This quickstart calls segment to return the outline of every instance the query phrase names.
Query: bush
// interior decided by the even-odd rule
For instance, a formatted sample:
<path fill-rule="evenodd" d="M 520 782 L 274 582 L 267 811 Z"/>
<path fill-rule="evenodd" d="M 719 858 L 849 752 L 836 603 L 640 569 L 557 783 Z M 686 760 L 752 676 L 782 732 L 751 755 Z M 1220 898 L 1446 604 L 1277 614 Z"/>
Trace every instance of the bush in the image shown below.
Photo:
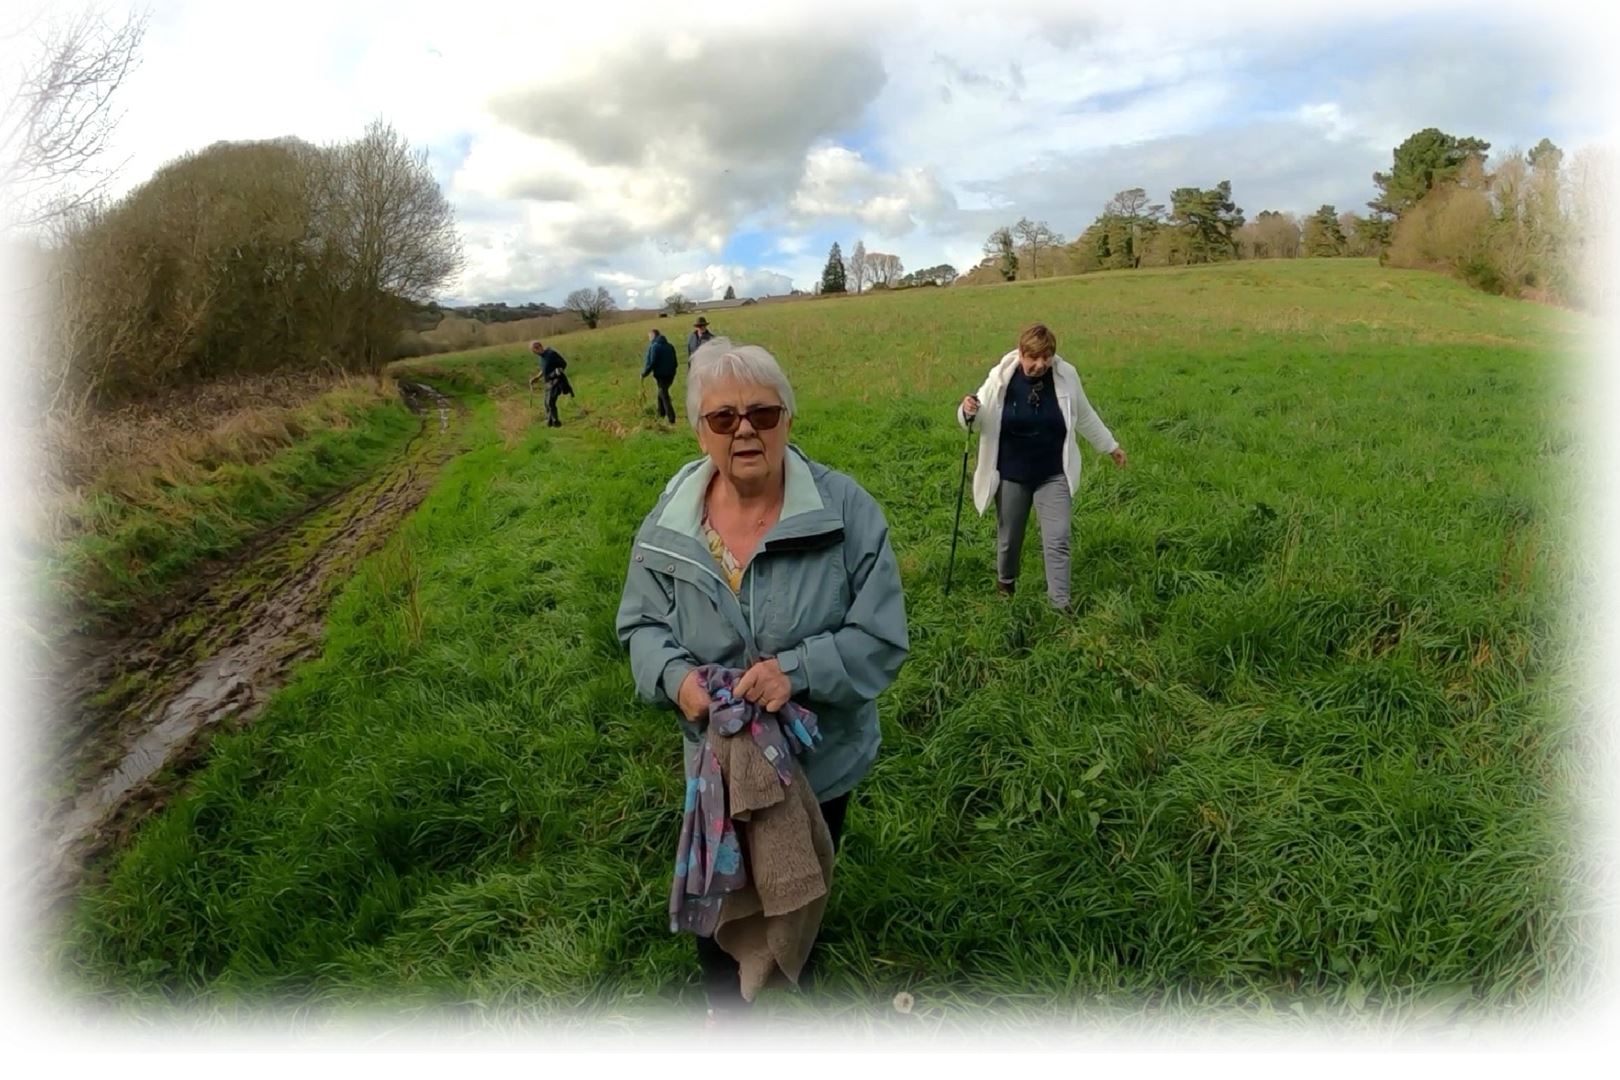
<path fill-rule="evenodd" d="M 1485 255 L 1474 255 L 1469 257 L 1457 267 L 1458 274 L 1465 282 L 1482 291 L 1499 295 L 1508 292 L 1507 283 L 1503 276 Z"/>
<path fill-rule="evenodd" d="M 1485 259 L 1485 227 L 1491 216 L 1490 198 L 1484 191 L 1448 183 L 1436 186 L 1396 222 L 1388 254 L 1388 264 L 1396 267 L 1426 269 L 1460 273 L 1462 266 Z"/>
<path fill-rule="evenodd" d="M 398 331 L 426 319 L 419 302 L 456 272 L 461 258 L 452 212 L 425 162 L 389 126 L 374 123 L 359 140 L 322 148 L 294 139 L 218 144 L 165 165 L 147 181 L 113 204 L 91 207 L 64 223 L 41 268 L 49 295 L 50 329 L 40 372 L 50 402 L 70 409 L 139 399 L 170 388 L 222 376 L 302 368 L 372 370 L 402 347 Z"/>

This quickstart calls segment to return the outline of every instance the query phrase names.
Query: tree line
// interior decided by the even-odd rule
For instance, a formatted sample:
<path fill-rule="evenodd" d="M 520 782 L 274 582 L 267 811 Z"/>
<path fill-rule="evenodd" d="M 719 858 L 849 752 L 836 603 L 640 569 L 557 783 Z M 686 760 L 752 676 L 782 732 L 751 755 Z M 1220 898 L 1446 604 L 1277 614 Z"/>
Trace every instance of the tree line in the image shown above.
<path fill-rule="evenodd" d="M 863 240 L 858 240 L 850 255 L 845 256 L 837 242 L 832 243 L 822 275 L 814 290 L 818 294 L 860 293 L 869 289 L 901 289 L 926 286 L 948 286 L 956 280 L 958 273 L 954 267 L 943 264 L 907 273 L 899 256 L 867 251 Z"/>
<path fill-rule="evenodd" d="M 448 315 L 477 320 L 487 324 L 551 317 L 559 314 L 559 309 L 543 303 L 530 303 L 511 305 L 504 302 L 496 302 L 447 307 L 431 301 L 419 307 L 426 314 L 439 318 Z"/>
<path fill-rule="evenodd" d="M 1155 202 L 1141 186 L 1117 192 L 1072 242 L 1041 221 L 1021 220 L 993 230 L 983 244 L 984 259 L 958 283 L 976 284 L 1148 266 L 1189 265 L 1239 259 L 1355 256 L 1377 256 L 1383 264 L 1448 271 L 1487 291 L 1573 303 L 1583 302 L 1577 270 L 1597 229 L 1594 204 L 1603 179 L 1599 159 L 1587 152 L 1567 167 L 1563 152 L 1546 138 L 1526 154 L 1507 153 L 1493 169 L 1487 168 L 1488 142 L 1427 127 L 1393 149 L 1391 169 L 1371 176 L 1376 192 L 1364 215 L 1325 204 L 1305 216 L 1268 208 L 1250 220 L 1235 202 L 1230 182 L 1174 188 L 1165 202 Z"/>

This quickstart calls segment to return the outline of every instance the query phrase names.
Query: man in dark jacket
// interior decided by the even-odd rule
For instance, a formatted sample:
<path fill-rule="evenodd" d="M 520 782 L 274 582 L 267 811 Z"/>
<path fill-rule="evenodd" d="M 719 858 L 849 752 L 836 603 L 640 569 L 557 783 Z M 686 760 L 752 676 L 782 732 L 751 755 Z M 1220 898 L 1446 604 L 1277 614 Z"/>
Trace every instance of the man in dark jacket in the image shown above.
<path fill-rule="evenodd" d="M 536 379 L 543 380 L 546 387 L 545 403 L 548 427 L 561 426 L 557 411 L 557 399 L 562 394 L 574 395 L 564 371 L 568 362 L 555 350 L 545 346 L 539 341 L 533 341 L 530 346 L 540 365 L 540 370 L 528 381 L 531 392 Z"/>
<path fill-rule="evenodd" d="M 713 336 L 708 329 L 708 323 L 705 317 L 699 316 L 694 324 L 694 328 L 687 340 L 687 351 L 689 360 L 694 352 L 703 344 L 710 340 Z"/>
<path fill-rule="evenodd" d="M 658 414 L 660 419 L 666 419 L 673 424 L 676 420 L 676 415 L 669 391 L 678 370 L 678 359 L 673 345 L 655 328 L 649 331 L 649 343 L 646 353 L 642 378 L 652 374 L 658 387 Z"/>

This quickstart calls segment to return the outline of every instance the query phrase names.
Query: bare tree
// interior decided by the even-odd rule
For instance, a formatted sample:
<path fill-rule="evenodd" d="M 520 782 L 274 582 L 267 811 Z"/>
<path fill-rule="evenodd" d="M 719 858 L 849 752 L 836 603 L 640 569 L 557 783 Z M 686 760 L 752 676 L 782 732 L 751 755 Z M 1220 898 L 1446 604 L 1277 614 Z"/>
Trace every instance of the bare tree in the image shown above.
<path fill-rule="evenodd" d="M 1041 248 L 1061 244 L 1064 238 L 1053 231 L 1045 221 L 1033 222 L 1026 218 L 1021 218 L 1013 227 L 1014 232 L 1024 243 L 1030 253 L 1031 271 L 1031 278 L 1038 277 L 1038 256 Z"/>
<path fill-rule="evenodd" d="M 671 313 L 675 315 L 685 314 L 693 310 L 693 303 L 681 293 L 675 293 L 666 297 L 664 303 Z"/>
<path fill-rule="evenodd" d="M 379 119 L 370 123 L 361 139 L 344 145 L 328 156 L 328 233 L 336 241 L 329 254 L 335 257 L 339 271 L 332 276 L 343 310 L 328 309 L 353 355 L 374 366 L 397 329 L 404 302 L 424 299 L 461 270 L 462 254 L 453 211 L 429 169 L 425 151 L 415 152 L 391 125 Z"/>
<path fill-rule="evenodd" d="M 11 51 L 30 55 L 8 61 L 10 87 L 0 120 L 0 157 L 11 224 L 27 229 L 40 227 L 94 201 L 111 178 L 113 170 L 97 168 L 121 118 L 113 109 L 113 100 L 137 61 L 137 52 L 146 30 L 150 12 L 144 9 L 133 12 L 120 24 L 111 23 L 101 11 L 88 7 L 70 16 L 35 17 L 32 24 L 12 33 Z"/>
<path fill-rule="evenodd" d="M 1489 229 L 1489 240 L 1493 264 L 1515 294 L 1520 286 L 1533 279 L 1543 253 L 1537 249 L 1546 235 L 1535 215 L 1535 207 L 1531 195 L 1532 179 L 1530 167 L 1517 152 L 1510 152 L 1492 176 L 1491 191 L 1494 213 Z"/>
<path fill-rule="evenodd" d="M 1340 229 L 1346 239 L 1344 254 L 1351 256 L 1365 256 L 1373 253 L 1370 247 L 1363 220 L 1352 211 L 1343 211 L 1338 218 Z"/>
<path fill-rule="evenodd" d="M 1610 252 L 1616 239 L 1615 195 L 1619 173 L 1614 147 L 1599 144 L 1578 150 L 1566 169 L 1572 233 L 1576 240 L 1569 262 L 1581 281 L 1581 290 L 1589 303 L 1612 306 L 1616 292 L 1616 276 Z"/>
<path fill-rule="evenodd" d="M 866 262 L 872 286 L 882 285 L 887 288 L 893 288 L 903 273 L 903 266 L 899 257 L 891 254 L 873 252 L 866 255 Z"/>
<path fill-rule="evenodd" d="M 1133 188 L 1121 191 L 1111 198 L 1104 208 L 1103 215 L 1132 219 L 1142 215 L 1147 209 L 1150 202 L 1144 188 Z"/>
<path fill-rule="evenodd" d="M 584 321 L 589 329 L 595 329 L 603 315 L 616 308 L 616 303 L 605 287 L 598 286 L 594 291 L 588 288 L 577 289 L 568 294 L 564 303 L 564 308 L 574 312 Z"/>
<path fill-rule="evenodd" d="M 1241 258 L 1293 258 L 1299 255 L 1302 242 L 1302 226 L 1294 214 L 1270 210 L 1262 210 L 1253 221 L 1242 226 L 1234 232 L 1234 239 L 1239 245 Z"/>
<path fill-rule="evenodd" d="M 845 271 L 846 281 L 853 286 L 856 293 L 860 293 L 864 284 L 868 280 L 870 268 L 868 258 L 863 240 L 858 240 L 851 254 L 845 261 Z"/>

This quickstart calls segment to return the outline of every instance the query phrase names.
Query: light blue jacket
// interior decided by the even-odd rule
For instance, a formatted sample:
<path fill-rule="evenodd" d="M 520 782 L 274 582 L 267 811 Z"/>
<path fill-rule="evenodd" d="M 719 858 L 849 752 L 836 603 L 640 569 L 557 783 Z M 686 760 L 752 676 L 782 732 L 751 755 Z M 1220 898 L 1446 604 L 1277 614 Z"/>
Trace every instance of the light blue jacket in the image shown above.
<path fill-rule="evenodd" d="M 642 700 L 674 706 L 681 683 L 694 667 L 709 662 L 742 669 L 773 655 L 789 679 L 794 700 L 815 712 L 824 741 L 800 761 L 820 802 L 851 791 L 876 758 L 880 738 L 875 697 L 893 681 L 910 650 L 900 578 L 882 510 L 852 478 L 811 461 L 791 444 L 784 456 L 784 504 L 780 516 L 748 564 L 737 595 L 726 585 L 701 534 L 702 501 L 715 468 L 706 457 L 681 468 L 635 535 L 616 627 L 619 640 L 628 647 L 635 686 Z M 687 736 L 686 752 L 693 755 L 701 744 Z"/>

